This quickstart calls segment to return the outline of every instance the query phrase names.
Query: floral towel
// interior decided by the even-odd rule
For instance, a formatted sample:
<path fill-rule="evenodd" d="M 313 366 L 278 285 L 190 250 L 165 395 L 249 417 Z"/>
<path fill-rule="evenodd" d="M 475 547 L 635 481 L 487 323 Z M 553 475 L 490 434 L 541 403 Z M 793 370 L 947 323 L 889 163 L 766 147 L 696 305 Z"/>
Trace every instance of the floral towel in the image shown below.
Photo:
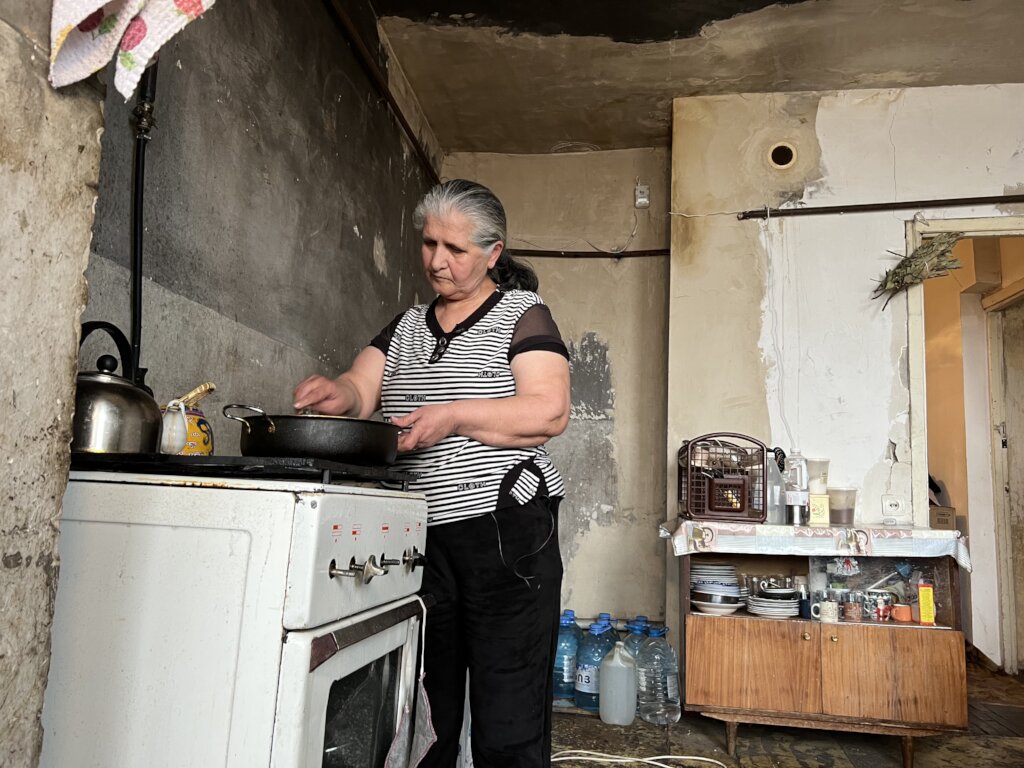
<path fill-rule="evenodd" d="M 115 86 L 127 101 L 134 91 L 143 71 L 166 41 L 212 6 L 214 0 L 73 0 L 54 0 L 51 22 L 51 46 L 50 81 L 55 88 L 84 79 L 101 68 L 116 54 Z"/>

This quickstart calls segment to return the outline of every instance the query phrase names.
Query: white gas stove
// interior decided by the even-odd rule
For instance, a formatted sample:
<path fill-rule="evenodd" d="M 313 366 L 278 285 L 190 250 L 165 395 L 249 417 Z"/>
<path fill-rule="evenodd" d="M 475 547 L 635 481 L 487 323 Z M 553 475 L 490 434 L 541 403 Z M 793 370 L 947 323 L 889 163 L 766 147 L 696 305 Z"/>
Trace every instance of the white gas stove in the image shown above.
<path fill-rule="evenodd" d="M 169 474 L 175 466 L 161 466 L 158 472 L 100 470 L 73 470 L 64 502 L 59 549 L 61 562 L 54 617 L 51 666 L 45 700 L 42 766 L 278 766 L 382 766 L 404 705 L 411 701 L 421 602 L 416 598 L 426 537 L 426 504 L 421 495 L 377 487 L 377 483 L 335 471 L 331 483 L 308 478 L 276 479 L 246 463 L 241 477 L 192 462 L 184 474 Z"/>

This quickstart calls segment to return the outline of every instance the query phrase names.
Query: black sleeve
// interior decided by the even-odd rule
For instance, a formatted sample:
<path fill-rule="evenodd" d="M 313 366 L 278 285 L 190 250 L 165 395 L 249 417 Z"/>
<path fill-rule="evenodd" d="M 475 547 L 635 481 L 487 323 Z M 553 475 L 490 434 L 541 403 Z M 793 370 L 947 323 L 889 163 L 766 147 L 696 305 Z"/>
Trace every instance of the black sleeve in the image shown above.
<path fill-rule="evenodd" d="M 510 362 L 518 354 L 529 351 L 551 351 L 563 355 L 568 361 L 569 355 L 566 346 L 562 340 L 558 328 L 553 319 L 547 306 L 543 304 L 537 304 L 527 309 L 519 319 L 514 330 L 507 357 Z"/>
<path fill-rule="evenodd" d="M 369 345 L 379 349 L 386 357 L 393 336 L 398 325 L 405 313 L 404 311 L 397 315 L 394 319 L 371 340 Z"/>

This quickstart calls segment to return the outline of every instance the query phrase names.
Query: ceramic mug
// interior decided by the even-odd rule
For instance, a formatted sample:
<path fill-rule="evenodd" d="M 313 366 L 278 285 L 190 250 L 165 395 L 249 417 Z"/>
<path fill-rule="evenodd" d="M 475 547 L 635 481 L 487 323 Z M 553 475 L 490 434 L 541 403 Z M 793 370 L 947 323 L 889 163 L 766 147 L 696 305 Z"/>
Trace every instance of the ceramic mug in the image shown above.
<path fill-rule="evenodd" d="M 815 618 L 824 623 L 837 623 L 839 620 L 839 603 L 833 600 L 825 600 L 811 605 L 811 615 Z"/>
<path fill-rule="evenodd" d="M 908 604 L 894 604 L 891 608 L 891 617 L 894 621 L 902 623 L 910 623 L 912 620 L 912 607 Z"/>
<path fill-rule="evenodd" d="M 857 601 L 848 601 L 843 604 L 842 617 L 844 621 L 852 621 L 854 622 L 862 620 L 863 612 L 862 603 Z"/>

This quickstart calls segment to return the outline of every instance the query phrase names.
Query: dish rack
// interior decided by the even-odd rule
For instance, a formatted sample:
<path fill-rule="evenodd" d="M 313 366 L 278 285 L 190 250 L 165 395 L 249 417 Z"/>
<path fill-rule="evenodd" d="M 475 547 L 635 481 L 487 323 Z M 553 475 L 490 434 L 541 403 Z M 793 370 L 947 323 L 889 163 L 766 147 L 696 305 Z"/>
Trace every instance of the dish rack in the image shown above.
<path fill-rule="evenodd" d="M 678 496 L 681 514 L 689 519 L 759 523 L 764 522 L 767 510 L 768 449 L 763 443 L 752 437 L 736 433 L 721 432 L 707 434 L 682 443 L 678 453 Z"/>

